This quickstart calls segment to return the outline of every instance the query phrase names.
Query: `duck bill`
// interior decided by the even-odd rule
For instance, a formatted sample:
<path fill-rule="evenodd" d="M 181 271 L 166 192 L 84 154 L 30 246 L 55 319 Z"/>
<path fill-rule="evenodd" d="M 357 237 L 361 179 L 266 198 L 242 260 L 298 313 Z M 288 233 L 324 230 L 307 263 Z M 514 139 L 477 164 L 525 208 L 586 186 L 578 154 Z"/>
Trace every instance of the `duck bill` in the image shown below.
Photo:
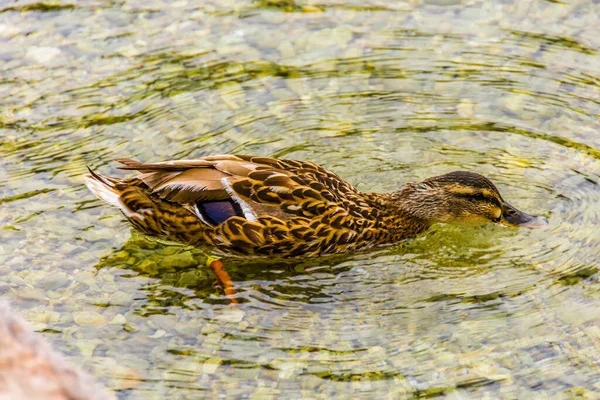
<path fill-rule="evenodd" d="M 504 202 L 504 210 L 502 224 L 508 226 L 532 229 L 540 228 L 545 226 L 549 223 L 546 218 L 539 216 L 533 216 L 523 212 L 515 208 L 508 203 Z"/>

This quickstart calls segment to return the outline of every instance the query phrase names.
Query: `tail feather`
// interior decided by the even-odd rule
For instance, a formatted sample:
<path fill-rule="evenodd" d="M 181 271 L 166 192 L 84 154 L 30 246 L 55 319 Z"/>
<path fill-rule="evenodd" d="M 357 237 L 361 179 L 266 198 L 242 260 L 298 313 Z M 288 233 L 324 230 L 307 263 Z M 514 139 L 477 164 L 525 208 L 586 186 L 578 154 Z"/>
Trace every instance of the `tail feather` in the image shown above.
<path fill-rule="evenodd" d="M 120 208 L 123 206 L 119 199 L 119 195 L 117 191 L 113 182 L 111 182 L 103 176 L 94 172 L 88 167 L 90 173 L 85 176 L 85 183 L 92 193 L 96 195 L 99 198 L 107 202 L 108 203 Z"/>
<path fill-rule="evenodd" d="M 127 207 L 121 198 L 121 191 L 116 187 L 120 180 L 113 178 L 107 177 L 94 172 L 88 167 L 90 173 L 85 176 L 85 183 L 92 193 L 102 200 L 120 209 L 123 214 L 128 218 L 137 217 L 142 219 L 145 217 Z"/>

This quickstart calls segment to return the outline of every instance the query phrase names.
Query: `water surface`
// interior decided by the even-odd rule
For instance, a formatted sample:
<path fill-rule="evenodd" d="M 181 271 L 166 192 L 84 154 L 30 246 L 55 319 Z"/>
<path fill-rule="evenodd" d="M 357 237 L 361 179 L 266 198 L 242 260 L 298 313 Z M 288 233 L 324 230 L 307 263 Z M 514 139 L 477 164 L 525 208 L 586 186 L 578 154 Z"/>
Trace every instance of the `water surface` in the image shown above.
<path fill-rule="evenodd" d="M 587 1 L 492 1 L 431 0 L 403 2 L 365 1 L 123 1 L 4 2 L 0 11 L 0 298 L 8 301 L 74 363 L 86 367 L 122 399 L 181 398 L 236 396 L 296 398 L 366 397 L 535 398 L 599 397 L 600 325 L 599 245 L 600 97 L 600 3 Z M 240 307 L 232 308 L 204 266 L 206 255 L 199 250 L 154 241 L 133 232 L 119 212 L 95 199 L 81 183 L 86 165 L 106 174 L 122 174 L 110 160 L 126 156 L 152 161 L 232 152 L 310 160 L 320 163 L 366 191 L 391 191 L 404 183 L 460 169 L 484 173 L 496 183 L 506 199 L 522 210 L 550 217 L 547 229 L 529 231 L 490 226 L 479 228 L 438 226 L 410 243 L 342 256 L 282 262 L 232 260 L 227 266 L 239 292 Z"/>

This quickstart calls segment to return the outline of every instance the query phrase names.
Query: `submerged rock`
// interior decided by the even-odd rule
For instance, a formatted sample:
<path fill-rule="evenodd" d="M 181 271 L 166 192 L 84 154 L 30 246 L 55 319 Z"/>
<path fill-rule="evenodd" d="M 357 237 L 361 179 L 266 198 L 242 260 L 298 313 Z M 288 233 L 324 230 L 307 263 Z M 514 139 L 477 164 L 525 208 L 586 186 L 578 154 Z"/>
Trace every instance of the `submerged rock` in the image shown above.
<path fill-rule="evenodd" d="M 27 51 L 27 57 L 36 61 L 41 64 L 46 64 L 48 63 L 61 54 L 61 50 L 57 48 L 53 47 L 41 46 L 31 46 Z"/>
<path fill-rule="evenodd" d="M 0 398 L 16 400 L 35 399 L 71 400 L 106 399 L 110 398 L 88 375 L 68 365 L 62 356 L 54 352 L 45 340 L 40 336 L 36 335 L 22 319 L 14 315 L 6 304 L 0 302 Z"/>

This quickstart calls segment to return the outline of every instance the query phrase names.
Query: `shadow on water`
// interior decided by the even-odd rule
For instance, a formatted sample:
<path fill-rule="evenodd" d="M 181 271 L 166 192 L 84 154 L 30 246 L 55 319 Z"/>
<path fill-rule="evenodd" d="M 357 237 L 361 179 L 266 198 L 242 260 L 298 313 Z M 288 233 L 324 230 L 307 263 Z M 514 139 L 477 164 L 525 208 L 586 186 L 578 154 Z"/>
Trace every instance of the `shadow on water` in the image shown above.
<path fill-rule="evenodd" d="M 135 273 L 121 275 L 128 278 L 145 277 L 155 281 L 145 289 L 152 306 L 166 307 L 179 305 L 185 307 L 185 300 L 196 298 L 209 304 L 230 304 L 229 300 L 224 296 L 221 288 L 215 285 L 216 278 L 206 265 L 207 257 L 210 249 L 203 250 L 155 240 L 133 231 L 131 238 L 119 249 L 106 256 L 96 265 L 96 269 L 109 268 L 117 268 L 127 270 Z M 326 277 L 329 281 L 337 274 L 348 272 L 353 268 L 346 263 L 350 255 L 336 255 L 324 257 L 301 259 L 275 259 L 253 258 L 246 260 L 224 257 L 226 269 L 235 283 L 239 285 L 238 300 L 243 304 L 252 302 L 258 296 L 275 307 L 286 305 L 291 306 L 303 303 L 309 304 L 316 299 L 324 300 L 324 295 L 318 284 L 318 277 Z M 169 288 L 189 289 L 193 294 L 185 295 L 167 296 L 160 292 Z M 380 249 L 354 255 L 356 260 L 369 259 Z M 163 298 L 167 303 L 153 303 Z M 270 289 L 262 292 L 266 286 Z"/>

